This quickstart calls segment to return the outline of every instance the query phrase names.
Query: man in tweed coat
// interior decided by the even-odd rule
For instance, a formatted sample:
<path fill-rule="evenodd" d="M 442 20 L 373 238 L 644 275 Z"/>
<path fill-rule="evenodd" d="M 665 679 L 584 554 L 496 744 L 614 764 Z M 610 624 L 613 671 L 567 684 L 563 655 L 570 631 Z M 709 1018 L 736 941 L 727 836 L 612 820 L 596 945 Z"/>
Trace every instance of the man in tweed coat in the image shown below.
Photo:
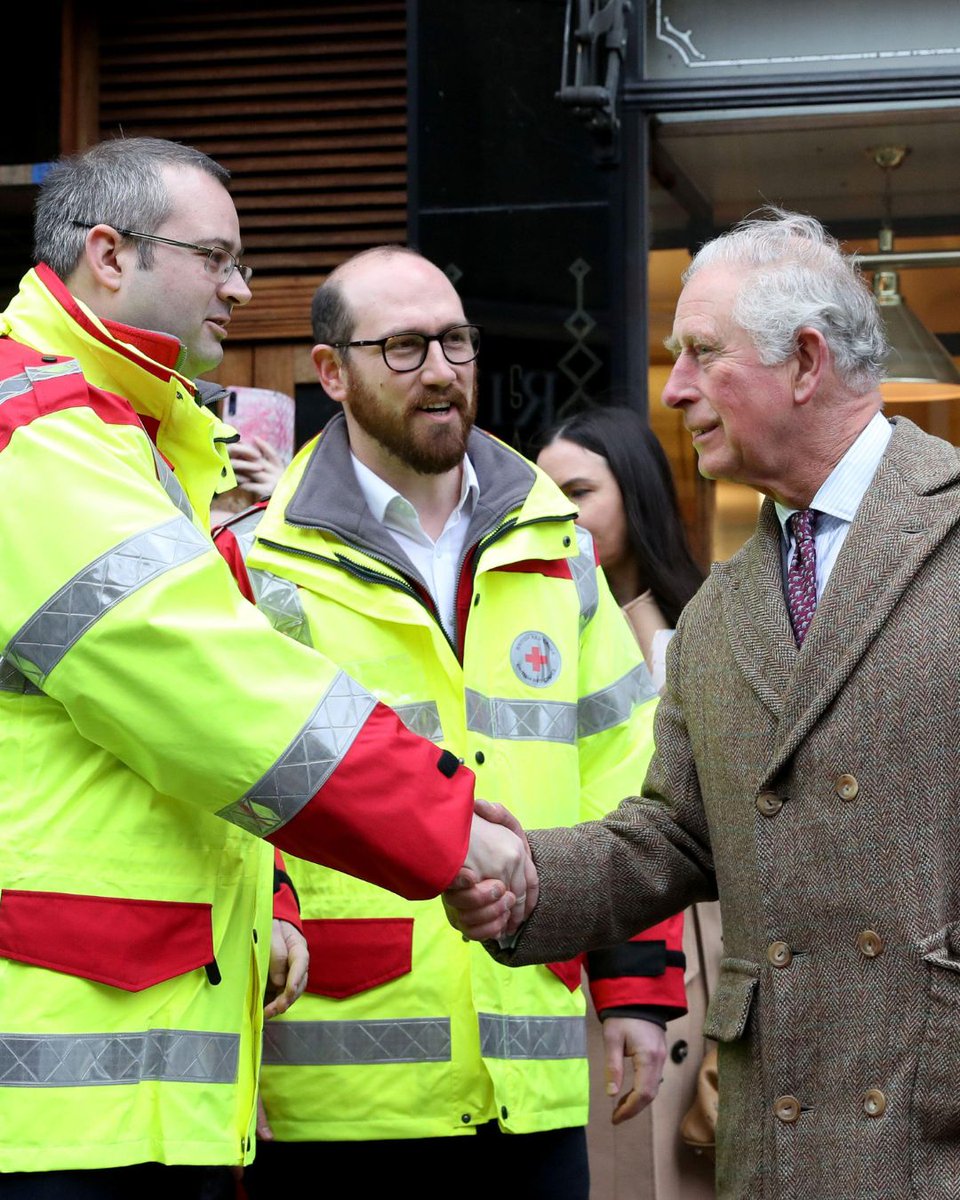
<path fill-rule="evenodd" d="M 877 311 L 864 285 L 816 220 L 780 212 L 749 222 L 702 248 L 687 273 L 670 344 L 677 358 L 663 400 L 683 412 L 705 476 L 747 482 L 767 493 L 755 534 L 735 558 L 718 566 L 683 615 L 668 658 L 667 692 L 656 721 L 657 750 L 642 793 L 602 822 L 529 834 L 542 889 L 537 907 L 501 959 L 516 964 L 559 958 L 619 940 L 691 902 L 720 896 L 726 951 L 705 1031 L 720 1042 L 719 1195 L 726 1200 L 940 1200 L 960 1196 L 960 676 L 960 454 L 905 420 L 885 421 L 878 386 L 884 346 Z M 815 615 L 792 617 L 785 594 L 798 585 L 792 511 L 814 509 Z M 477 937 L 497 934 L 506 897 L 492 883 L 451 897 L 461 925 Z"/>

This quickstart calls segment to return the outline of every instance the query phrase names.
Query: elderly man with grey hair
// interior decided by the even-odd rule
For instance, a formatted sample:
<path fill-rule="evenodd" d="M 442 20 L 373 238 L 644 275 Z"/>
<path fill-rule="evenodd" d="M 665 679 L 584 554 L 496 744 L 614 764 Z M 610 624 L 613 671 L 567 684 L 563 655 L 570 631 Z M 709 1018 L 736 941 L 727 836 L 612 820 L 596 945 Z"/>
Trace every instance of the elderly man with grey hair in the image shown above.
<path fill-rule="evenodd" d="M 895 1200 L 960 1196 L 960 818 L 957 747 L 960 743 L 960 454 L 903 419 L 885 420 L 878 387 L 884 344 L 878 312 L 855 268 L 815 219 L 777 211 L 744 224 L 701 249 L 687 273 L 669 345 L 676 360 L 663 400 L 683 415 L 705 476 L 747 483 L 767 494 L 754 536 L 732 560 L 718 565 L 684 613 L 669 652 L 667 686 L 656 723 L 657 751 L 642 792 L 601 822 L 528 835 L 541 882 L 539 903 L 514 942 L 490 948 L 511 965 L 564 958 L 582 948 L 611 944 L 672 911 L 720 895 L 725 943 L 720 979 L 707 1016 L 706 1033 L 720 1042 L 719 1195 L 726 1200 Z M 496 935 L 501 922 L 499 889 L 481 887 L 451 895 L 461 926 L 479 937 Z"/>

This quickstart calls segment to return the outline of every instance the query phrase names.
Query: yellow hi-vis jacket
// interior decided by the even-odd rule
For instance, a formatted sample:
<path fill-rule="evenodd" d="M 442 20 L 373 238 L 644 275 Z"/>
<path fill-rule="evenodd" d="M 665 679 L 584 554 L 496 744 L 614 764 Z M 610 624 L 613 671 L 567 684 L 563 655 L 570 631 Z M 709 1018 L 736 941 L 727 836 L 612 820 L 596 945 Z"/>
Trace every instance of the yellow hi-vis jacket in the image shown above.
<path fill-rule="evenodd" d="M 597 569 L 590 535 L 573 525 L 574 510 L 547 477 L 492 437 L 474 431 L 468 449 L 481 486 L 460 578 L 457 645 L 447 639 L 426 590 L 394 540 L 366 508 L 352 469 L 343 419 L 338 417 L 295 460 L 267 509 L 236 518 L 217 538 L 226 558 L 245 557 L 248 591 L 281 630 L 329 654 L 416 729 L 463 758 L 476 773 L 478 795 L 505 803 L 529 828 L 599 817 L 641 786 L 652 748 L 653 691 L 635 641 Z M 262 1090 L 274 1134 L 281 1140 L 355 1140 L 465 1135 L 492 1118 L 515 1134 L 581 1125 L 587 1121 L 588 1083 L 579 963 L 510 971 L 450 930 L 439 902 L 409 903 L 367 884 L 288 858 L 288 870 L 298 890 L 311 959 L 308 993 L 286 1017 L 266 1028 Z M 600 970 L 601 1004 L 652 1004 L 674 1016 L 684 1008 L 678 923 L 670 960 L 663 942 L 621 946 L 618 969 Z"/>
<path fill-rule="evenodd" d="M 176 372 L 177 341 L 100 322 L 43 266 L 28 275 L 0 324 L 0 547 L 0 1113 L 0 1172 L 111 1167 L 135 1163 L 232 1164 L 251 1157 L 266 959 L 270 940 L 273 849 L 253 834 L 417 898 L 437 894 L 462 864 L 472 812 L 472 776 L 432 744 L 409 734 L 391 713 L 318 653 L 279 635 L 241 596 L 205 530 L 209 498 L 228 468 L 221 448 L 225 427 L 195 403 L 193 385 Z"/>

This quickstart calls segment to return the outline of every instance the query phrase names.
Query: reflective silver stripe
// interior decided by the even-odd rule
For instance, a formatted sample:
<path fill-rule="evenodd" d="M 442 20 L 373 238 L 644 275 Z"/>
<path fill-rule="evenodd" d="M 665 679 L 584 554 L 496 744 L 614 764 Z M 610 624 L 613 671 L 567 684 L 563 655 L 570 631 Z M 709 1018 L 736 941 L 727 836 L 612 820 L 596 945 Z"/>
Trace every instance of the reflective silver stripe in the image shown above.
<path fill-rule="evenodd" d="M 413 1018 L 393 1020 L 320 1021 L 288 1021 L 267 1023 L 264 1030 L 263 1065 L 336 1065 L 449 1061 L 451 1056 L 450 1022 L 448 1018 Z"/>
<path fill-rule="evenodd" d="M 6 649 L 5 654 L 35 685 L 42 688 L 45 679 L 67 652 L 91 626 L 117 604 L 157 577 L 212 549 L 211 543 L 189 520 L 179 515 L 168 522 L 128 538 L 100 556 L 75 576 L 28 619 Z"/>
<path fill-rule="evenodd" d="M 377 702 L 375 698 L 342 672 L 338 672 L 330 686 L 304 726 L 278 760 L 254 786 L 239 800 L 221 810 L 218 815 L 261 837 L 273 832 L 297 815 L 319 790 L 342 760 Z"/>
<path fill-rule="evenodd" d="M 31 383 L 42 382 L 54 378 L 82 373 L 79 363 L 76 359 L 70 359 L 64 362 L 48 364 L 46 363 L 34 366 L 25 366 L 24 371 Z"/>
<path fill-rule="evenodd" d="M 4 691 L 19 694 L 41 694 L 40 689 L 36 687 L 4 657 L 0 656 L 0 691 Z"/>
<path fill-rule="evenodd" d="M 0 405 L 8 400 L 32 391 L 32 384 L 25 372 L 0 381 Z"/>
<path fill-rule="evenodd" d="M 229 526 L 240 548 L 257 606 L 279 632 L 309 647 L 313 646 L 306 615 L 300 600 L 298 586 L 294 583 L 263 569 L 247 566 L 247 560 L 256 540 L 256 531 L 265 510 L 256 510 Z"/>
<path fill-rule="evenodd" d="M 305 613 L 301 604 L 297 584 L 262 569 L 247 567 L 247 572 L 258 608 L 263 612 L 275 629 L 289 637 L 307 646 L 313 646 Z"/>
<path fill-rule="evenodd" d="M 574 582 L 578 593 L 580 604 L 580 622 L 582 627 L 590 621 L 596 612 L 599 600 L 598 579 L 592 535 L 578 524 L 575 528 L 579 551 L 579 556 L 568 560 Z"/>
<path fill-rule="evenodd" d="M 412 732 L 433 741 L 438 742 L 443 739 L 443 733 L 439 711 L 436 704 L 432 702 L 419 702 L 395 706 L 395 711 L 405 726 Z"/>
<path fill-rule="evenodd" d="M 486 1057 L 502 1059 L 560 1059 L 586 1057 L 586 1037 L 585 1020 L 581 1017 L 512 1016 L 478 1013 L 482 1054 Z"/>
<path fill-rule="evenodd" d="M 604 689 L 583 696 L 578 703 L 578 736 L 584 737 L 612 728 L 628 720 L 636 706 L 657 696 L 650 674 L 645 665 L 640 663 L 619 679 Z"/>
<path fill-rule="evenodd" d="M 575 743 L 577 734 L 577 705 L 571 702 L 520 700 L 486 697 L 467 687 L 465 691 L 467 729 L 495 739 L 512 740 L 530 740 L 567 743 Z"/>
<path fill-rule="evenodd" d="M 44 364 L 36 366 L 26 366 L 23 372 L 0 381 L 0 404 L 8 400 L 30 392 L 34 383 L 57 377 L 81 373 L 79 363 L 72 359 L 62 363 Z"/>
<path fill-rule="evenodd" d="M 146 1081 L 211 1083 L 230 1084 L 236 1079 L 240 1038 L 235 1034 L 169 1029 L 153 1029 L 145 1032 L 67 1035 L 0 1034 L 0 1086 L 27 1087 L 65 1087 L 126 1084 L 135 1084 Z"/>
<path fill-rule="evenodd" d="M 189 519 L 193 517 L 193 508 L 176 476 L 167 464 L 155 445 L 151 441 L 151 447 L 156 467 L 159 482 L 168 496 L 181 513 Z"/>

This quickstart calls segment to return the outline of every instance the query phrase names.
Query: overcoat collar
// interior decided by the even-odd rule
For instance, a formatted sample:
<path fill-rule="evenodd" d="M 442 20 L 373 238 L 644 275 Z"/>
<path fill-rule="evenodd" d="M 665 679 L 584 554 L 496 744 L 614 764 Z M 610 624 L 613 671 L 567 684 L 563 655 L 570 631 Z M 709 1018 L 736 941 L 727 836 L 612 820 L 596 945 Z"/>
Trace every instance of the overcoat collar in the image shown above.
<path fill-rule="evenodd" d="M 779 524 L 772 501 L 764 502 L 755 534 L 736 557 L 717 567 L 729 644 L 743 676 L 780 725 L 762 788 L 772 782 L 843 686 L 925 560 L 960 521 L 960 450 L 924 433 L 908 420 L 898 418 L 886 453 L 852 523 L 801 651 L 794 642 L 783 591 Z"/>

